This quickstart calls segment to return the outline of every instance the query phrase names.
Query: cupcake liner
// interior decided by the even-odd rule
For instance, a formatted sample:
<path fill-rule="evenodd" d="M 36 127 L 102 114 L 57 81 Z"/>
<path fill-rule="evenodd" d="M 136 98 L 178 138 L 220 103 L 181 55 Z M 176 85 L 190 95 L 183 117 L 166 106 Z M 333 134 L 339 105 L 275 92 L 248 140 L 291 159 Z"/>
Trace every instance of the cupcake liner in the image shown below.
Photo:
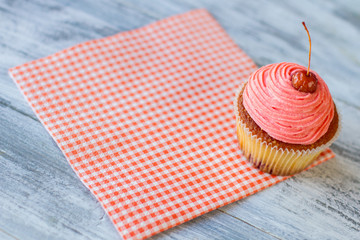
<path fill-rule="evenodd" d="M 336 140 L 340 132 L 341 126 L 341 116 L 338 110 L 339 122 L 337 130 L 335 134 L 327 143 L 312 149 L 302 150 L 297 150 L 284 148 L 277 146 L 269 146 L 267 142 L 262 140 L 257 135 L 253 134 L 242 120 L 241 121 L 238 102 L 242 90 L 246 83 L 245 81 L 240 86 L 235 96 L 234 107 L 236 118 L 236 130 L 240 147 L 247 159 L 256 167 L 262 171 L 275 175 L 291 175 L 299 172 L 303 170 L 317 159 L 318 156 Z"/>

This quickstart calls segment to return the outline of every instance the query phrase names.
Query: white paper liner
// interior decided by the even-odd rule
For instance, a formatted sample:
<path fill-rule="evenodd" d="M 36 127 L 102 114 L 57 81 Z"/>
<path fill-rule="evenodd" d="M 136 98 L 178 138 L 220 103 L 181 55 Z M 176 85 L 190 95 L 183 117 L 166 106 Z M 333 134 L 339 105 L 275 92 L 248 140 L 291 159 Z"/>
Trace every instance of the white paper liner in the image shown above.
<path fill-rule="evenodd" d="M 334 142 L 339 135 L 341 127 L 341 116 L 338 110 L 337 111 L 339 118 L 338 128 L 334 136 L 327 143 L 312 149 L 302 150 L 296 150 L 284 148 L 277 146 L 269 146 L 266 141 L 263 141 L 249 130 L 246 125 L 240 118 L 239 106 L 238 101 L 241 92 L 246 83 L 245 81 L 240 86 L 236 93 L 234 101 L 234 107 L 236 118 L 236 127 L 239 145 L 248 160 L 256 167 L 265 172 L 275 175 L 292 175 L 303 170 L 317 159 L 320 154 Z"/>

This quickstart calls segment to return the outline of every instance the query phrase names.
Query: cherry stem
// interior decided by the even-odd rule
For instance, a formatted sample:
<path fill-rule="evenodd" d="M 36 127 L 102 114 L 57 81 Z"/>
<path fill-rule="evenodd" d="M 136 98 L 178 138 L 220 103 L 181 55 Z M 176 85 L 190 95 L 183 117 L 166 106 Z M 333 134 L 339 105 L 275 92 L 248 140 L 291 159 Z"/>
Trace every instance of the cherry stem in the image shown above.
<path fill-rule="evenodd" d="M 302 22 L 303 25 L 307 33 L 309 40 L 309 61 L 308 63 L 307 74 L 305 75 L 309 76 L 310 67 L 311 53 L 311 40 L 309 32 L 305 24 L 305 22 Z"/>

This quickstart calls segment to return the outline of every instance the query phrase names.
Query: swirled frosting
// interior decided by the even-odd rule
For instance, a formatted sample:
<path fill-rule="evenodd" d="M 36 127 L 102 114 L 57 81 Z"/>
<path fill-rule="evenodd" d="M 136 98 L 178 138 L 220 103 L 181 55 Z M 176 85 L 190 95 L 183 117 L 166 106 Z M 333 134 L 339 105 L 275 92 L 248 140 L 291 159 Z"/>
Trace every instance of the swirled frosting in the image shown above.
<path fill-rule="evenodd" d="M 284 62 L 268 65 L 260 68 L 251 75 L 245 88 L 243 95 L 243 104 L 246 110 L 259 127 L 268 133 L 274 139 L 288 143 L 307 145 L 315 142 L 326 133 L 334 115 L 334 104 L 328 88 L 323 79 L 315 72 L 311 71 L 318 78 L 317 88 L 314 93 L 307 93 L 296 90 L 291 83 L 291 75 L 300 70 L 306 70 L 306 68 L 297 64 Z"/>

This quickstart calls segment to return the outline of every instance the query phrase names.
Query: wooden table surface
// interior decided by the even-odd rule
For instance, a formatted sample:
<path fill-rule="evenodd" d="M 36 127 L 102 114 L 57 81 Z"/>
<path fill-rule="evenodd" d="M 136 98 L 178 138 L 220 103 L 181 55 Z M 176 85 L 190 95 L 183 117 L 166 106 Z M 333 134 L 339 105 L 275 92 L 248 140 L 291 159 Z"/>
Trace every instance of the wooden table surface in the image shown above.
<path fill-rule="evenodd" d="M 0 0 L 0 239 L 121 239 L 101 206 L 76 176 L 60 150 L 37 118 L 7 73 L 9 68 L 50 54 L 83 41 L 108 36 L 120 32 L 140 27 L 163 18 L 197 8 L 206 8 L 219 22 L 236 43 L 260 66 L 276 62 L 287 61 L 307 65 L 308 40 L 300 21 L 305 20 L 311 32 L 313 43 L 312 68 L 320 74 L 327 83 L 334 99 L 342 114 L 343 129 L 339 138 L 331 147 L 337 156 L 328 162 L 247 198 L 216 210 L 157 235 L 152 239 L 360 239 L 360 78 L 360 1 L 285 1 L 204 1 L 120 1 L 70 1 L 22 1 Z"/>

